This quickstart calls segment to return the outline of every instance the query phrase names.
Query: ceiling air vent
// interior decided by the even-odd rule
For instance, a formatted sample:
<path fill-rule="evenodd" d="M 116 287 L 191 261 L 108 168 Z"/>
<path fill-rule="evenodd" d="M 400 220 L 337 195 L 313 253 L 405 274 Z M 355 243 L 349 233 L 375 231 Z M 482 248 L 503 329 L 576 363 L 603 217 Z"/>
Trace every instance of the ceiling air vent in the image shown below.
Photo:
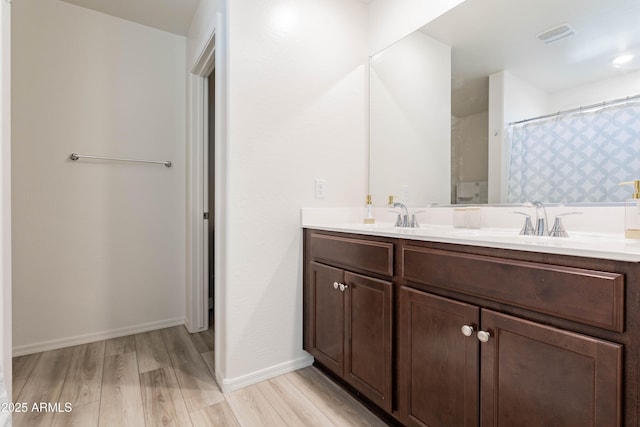
<path fill-rule="evenodd" d="M 538 39 L 547 44 L 560 40 L 575 34 L 575 30 L 567 24 L 563 24 L 547 30 L 537 35 Z"/>

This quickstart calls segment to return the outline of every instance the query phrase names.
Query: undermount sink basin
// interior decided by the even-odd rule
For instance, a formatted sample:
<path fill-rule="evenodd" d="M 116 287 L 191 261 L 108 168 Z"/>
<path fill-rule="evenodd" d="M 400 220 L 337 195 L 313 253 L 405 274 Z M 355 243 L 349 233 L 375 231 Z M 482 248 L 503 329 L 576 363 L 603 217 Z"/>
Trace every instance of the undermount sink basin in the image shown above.
<path fill-rule="evenodd" d="M 621 245 L 626 246 L 640 246 L 639 242 L 625 240 L 622 235 L 575 232 L 569 231 L 569 237 L 560 237 L 525 235 L 520 235 L 518 229 L 483 228 L 479 229 L 455 228 L 449 225 L 424 224 L 417 228 L 403 227 L 397 227 L 387 221 L 382 223 L 366 224 L 360 223 L 347 226 L 352 230 L 390 236 L 395 235 L 410 238 L 444 239 L 444 241 L 451 239 L 455 241 L 465 240 L 469 243 L 476 242 L 480 244 L 501 244 L 537 247 L 576 247 L 580 248 L 587 247 L 612 247 Z"/>
<path fill-rule="evenodd" d="M 360 229 L 358 228 L 367 229 L 374 229 L 391 230 L 395 228 L 393 224 L 385 223 L 377 223 L 369 224 L 361 223 L 357 223 L 350 226 L 353 228 Z"/>
<path fill-rule="evenodd" d="M 519 234 L 519 230 L 480 229 L 455 229 L 449 233 L 453 238 L 453 236 L 472 239 L 481 239 L 520 242 L 524 243 L 528 242 L 533 243 L 542 243 L 545 241 L 564 241 L 571 238 L 569 237 L 555 237 L 547 236 L 525 235 Z"/>
<path fill-rule="evenodd" d="M 451 235 L 467 237 L 501 237 L 520 236 L 517 231 L 511 230 L 480 229 L 455 229 L 449 233 L 451 233 Z M 524 236 L 527 237 L 532 237 L 530 236 Z"/>
<path fill-rule="evenodd" d="M 519 234 L 519 230 L 480 229 L 456 229 L 450 232 L 450 236 L 474 240 L 510 242 L 522 244 L 545 245 L 551 245 L 578 240 L 574 237 L 558 237 L 546 236 L 524 235 Z"/>
<path fill-rule="evenodd" d="M 414 230 L 414 231 L 423 230 L 449 230 L 452 228 L 450 227 L 434 225 L 421 225 L 417 228 L 407 227 L 398 227 L 393 224 L 389 223 L 382 223 L 366 224 L 360 223 L 358 224 L 353 224 L 352 228 L 362 229 L 395 231 L 398 232 Z"/>
<path fill-rule="evenodd" d="M 491 241 L 541 246 L 565 246 L 565 245 L 581 247 L 585 245 L 600 245 L 617 245 L 626 243 L 623 235 L 590 233 L 570 232 L 568 237 L 539 236 L 531 235 L 520 235 L 518 230 L 480 229 L 455 229 L 448 235 L 472 240 Z"/>

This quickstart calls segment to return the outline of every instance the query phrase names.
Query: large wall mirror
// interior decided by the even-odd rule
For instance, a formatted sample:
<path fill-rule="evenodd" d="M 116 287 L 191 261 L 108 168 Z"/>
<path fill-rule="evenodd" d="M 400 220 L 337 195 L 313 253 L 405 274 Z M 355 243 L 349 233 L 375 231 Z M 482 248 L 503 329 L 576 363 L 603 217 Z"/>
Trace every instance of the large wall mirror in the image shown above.
<path fill-rule="evenodd" d="M 597 203 L 622 201 L 629 192 L 616 183 L 640 177 L 640 72 L 640 2 L 633 0 L 468 0 L 370 58 L 370 190 L 378 204 L 391 195 L 411 206 L 438 204 L 516 203 L 534 200 L 555 203 Z"/>

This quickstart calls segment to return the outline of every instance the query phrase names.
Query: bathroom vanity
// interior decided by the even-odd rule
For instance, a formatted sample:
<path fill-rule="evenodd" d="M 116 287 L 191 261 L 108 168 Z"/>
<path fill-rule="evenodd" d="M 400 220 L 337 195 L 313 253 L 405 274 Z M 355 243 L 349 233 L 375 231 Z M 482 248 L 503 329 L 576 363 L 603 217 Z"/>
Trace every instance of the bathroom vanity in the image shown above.
<path fill-rule="evenodd" d="M 315 361 L 361 398 L 373 404 L 403 425 L 440 427 L 463 426 L 637 426 L 639 421 L 638 391 L 638 367 L 640 359 L 640 258 L 636 255 L 613 254 L 609 257 L 579 256 L 550 244 L 548 248 L 532 247 L 533 251 L 508 249 L 506 244 L 487 245 L 455 243 L 426 235 L 318 227 L 304 229 L 304 348 L 315 357 Z"/>

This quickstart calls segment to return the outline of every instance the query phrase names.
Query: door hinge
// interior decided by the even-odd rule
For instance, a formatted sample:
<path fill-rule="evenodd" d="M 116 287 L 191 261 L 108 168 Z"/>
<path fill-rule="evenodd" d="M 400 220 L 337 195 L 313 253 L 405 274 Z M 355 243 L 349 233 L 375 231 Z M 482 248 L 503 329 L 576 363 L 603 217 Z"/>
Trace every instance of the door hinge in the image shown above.
<path fill-rule="evenodd" d="M 203 219 L 208 220 L 209 218 L 209 214 L 208 212 L 204 212 L 203 217 Z"/>

